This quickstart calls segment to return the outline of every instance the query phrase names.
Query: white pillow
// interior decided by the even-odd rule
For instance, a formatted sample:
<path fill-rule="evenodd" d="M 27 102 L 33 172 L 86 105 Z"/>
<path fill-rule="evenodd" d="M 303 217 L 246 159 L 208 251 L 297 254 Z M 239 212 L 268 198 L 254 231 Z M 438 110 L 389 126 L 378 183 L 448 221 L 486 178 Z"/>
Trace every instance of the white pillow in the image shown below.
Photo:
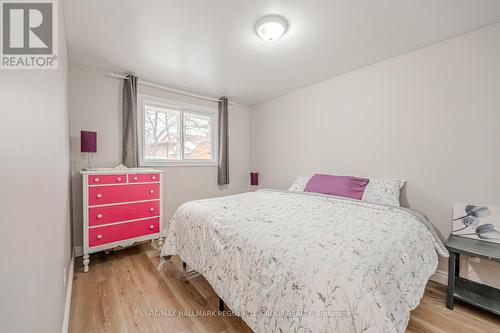
<path fill-rule="evenodd" d="M 400 190 L 404 185 L 407 182 L 403 180 L 391 179 L 370 179 L 366 187 L 362 197 L 362 201 L 374 203 L 390 205 L 395 206 L 400 206 Z"/>
<path fill-rule="evenodd" d="M 290 187 L 289 190 L 290 191 L 294 191 L 303 192 L 306 185 L 311 177 L 311 176 L 306 177 L 302 176 L 298 176 Z"/>
<path fill-rule="evenodd" d="M 391 179 L 381 179 L 371 178 L 366 187 L 361 200 L 368 202 L 396 206 L 400 206 L 400 190 L 406 182 L 405 180 Z M 290 187 L 289 191 L 303 192 L 306 185 L 311 177 L 312 176 L 298 176 Z"/>

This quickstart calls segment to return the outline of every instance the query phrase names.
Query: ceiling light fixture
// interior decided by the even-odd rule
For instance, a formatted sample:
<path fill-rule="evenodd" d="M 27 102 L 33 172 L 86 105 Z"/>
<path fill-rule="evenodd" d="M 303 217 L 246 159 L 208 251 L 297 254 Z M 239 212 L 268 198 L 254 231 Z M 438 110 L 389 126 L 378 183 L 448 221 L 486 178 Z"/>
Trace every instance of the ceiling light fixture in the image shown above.
<path fill-rule="evenodd" d="M 256 32 L 263 40 L 271 42 L 277 40 L 284 35 L 287 30 L 287 21 L 282 17 L 274 15 L 269 15 L 262 18 L 257 22 L 256 27 Z"/>

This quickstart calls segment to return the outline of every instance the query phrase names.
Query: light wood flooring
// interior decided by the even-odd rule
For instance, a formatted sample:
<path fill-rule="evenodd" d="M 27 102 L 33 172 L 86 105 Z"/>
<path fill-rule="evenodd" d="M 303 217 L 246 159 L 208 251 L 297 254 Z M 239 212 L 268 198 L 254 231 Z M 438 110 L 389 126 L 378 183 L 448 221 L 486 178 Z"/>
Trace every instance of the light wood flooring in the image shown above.
<path fill-rule="evenodd" d="M 157 332 L 180 333 L 211 332 L 252 332 L 240 318 L 233 316 L 169 316 L 168 310 L 203 311 L 218 311 L 218 297 L 203 277 L 188 268 L 184 271 L 181 261 L 174 257 L 161 273 L 156 270 L 159 260 L 159 254 L 154 244 L 147 243 L 108 254 L 91 255 L 90 269 L 89 273 L 83 273 L 81 257 L 76 260 L 70 315 L 70 333 L 125 332 Z M 456 302 L 454 312 L 445 308 L 445 286 L 429 281 L 424 297 L 418 308 L 411 312 L 411 317 L 407 332 L 423 333 L 428 332 L 451 332 L 455 333 L 500 332 L 500 317 L 472 307 L 464 303 Z"/>

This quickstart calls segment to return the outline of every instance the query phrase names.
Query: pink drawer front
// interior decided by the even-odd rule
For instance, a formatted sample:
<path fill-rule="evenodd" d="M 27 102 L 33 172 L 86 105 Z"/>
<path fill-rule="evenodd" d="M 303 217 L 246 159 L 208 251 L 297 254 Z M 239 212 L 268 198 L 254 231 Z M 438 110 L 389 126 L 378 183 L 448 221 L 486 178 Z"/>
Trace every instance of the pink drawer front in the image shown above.
<path fill-rule="evenodd" d="M 116 185 L 89 187 L 88 190 L 88 200 L 89 206 L 102 205 L 115 203 L 139 201 L 142 200 L 147 200 L 158 199 L 160 194 L 159 192 L 160 188 L 158 183 L 152 183 L 150 184 L 140 184 Z"/>
<path fill-rule="evenodd" d="M 128 181 L 129 183 L 150 182 L 159 182 L 160 176 L 160 175 L 156 173 L 146 174 L 135 174 L 131 173 L 133 174 L 128 174 Z"/>
<path fill-rule="evenodd" d="M 153 218 L 153 219 L 110 225 L 109 226 L 97 227 L 89 229 L 89 247 L 93 247 L 122 240 L 130 239 L 151 234 L 159 233 L 159 218 Z"/>
<path fill-rule="evenodd" d="M 88 184 L 90 185 L 111 184 L 115 184 L 126 183 L 127 179 L 127 175 L 125 174 L 115 174 L 111 175 L 107 174 L 108 175 L 88 175 Z"/>
<path fill-rule="evenodd" d="M 89 208 L 88 215 L 89 226 L 93 226 L 118 222 L 157 216 L 160 214 L 160 204 L 158 200 L 154 201 L 134 203 L 95 207 Z"/>

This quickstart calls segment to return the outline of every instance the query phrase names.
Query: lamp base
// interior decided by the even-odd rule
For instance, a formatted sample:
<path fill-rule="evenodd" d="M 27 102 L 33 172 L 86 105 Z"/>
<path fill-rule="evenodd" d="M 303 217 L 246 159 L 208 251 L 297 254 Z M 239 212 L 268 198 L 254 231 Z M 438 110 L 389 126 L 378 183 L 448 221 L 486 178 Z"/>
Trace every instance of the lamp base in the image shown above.
<path fill-rule="evenodd" d="M 82 170 L 87 171 L 93 171 L 97 169 L 93 167 L 91 165 L 92 156 L 92 153 L 87 153 L 87 166 L 86 168 L 82 168 Z"/>

